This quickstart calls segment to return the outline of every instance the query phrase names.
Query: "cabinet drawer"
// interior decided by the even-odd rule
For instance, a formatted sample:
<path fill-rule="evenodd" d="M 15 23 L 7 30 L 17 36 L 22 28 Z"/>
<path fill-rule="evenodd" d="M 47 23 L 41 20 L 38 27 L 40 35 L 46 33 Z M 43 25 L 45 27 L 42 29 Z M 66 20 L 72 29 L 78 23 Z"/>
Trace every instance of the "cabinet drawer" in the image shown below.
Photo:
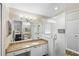
<path fill-rule="evenodd" d="M 17 51 L 14 52 L 14 55 L 20 54 L 25 52 L 29 52 L 30 50 L 30 48 L 25 48 L 27 49 L 24 49 Z"/>
<path fill-rule="evenodd" d="M 29 52 L 30 50 L 30 48 L 25 48 L 27 49 L 24 49 L 12 52 L 7 54 L 7 56 L 12 56 L 20 54 L 25 52 Z"/>

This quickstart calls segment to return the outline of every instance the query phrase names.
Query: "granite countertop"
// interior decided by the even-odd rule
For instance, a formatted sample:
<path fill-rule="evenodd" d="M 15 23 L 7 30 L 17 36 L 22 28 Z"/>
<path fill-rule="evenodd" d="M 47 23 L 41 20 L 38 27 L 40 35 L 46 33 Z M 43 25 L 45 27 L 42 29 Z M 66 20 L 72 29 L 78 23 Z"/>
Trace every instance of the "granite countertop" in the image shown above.
<path fill-rule="evenodd" d="M 48 43 L 48 41 L 43 39 L 39 39 L 37 40 L 27 40 L 19 42 L 14 43 L 10 43 L 7 49 L 6 48 L 6 53 L 8 53 L 16 51 L 21 49 L 28 48 L 34 46 L 46 44 Z"/>

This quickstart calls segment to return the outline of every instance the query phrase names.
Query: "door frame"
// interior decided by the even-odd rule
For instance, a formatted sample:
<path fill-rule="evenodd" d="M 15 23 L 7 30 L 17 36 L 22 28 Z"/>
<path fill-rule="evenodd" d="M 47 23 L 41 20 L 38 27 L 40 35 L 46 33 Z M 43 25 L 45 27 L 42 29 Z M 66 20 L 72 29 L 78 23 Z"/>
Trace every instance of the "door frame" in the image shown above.
<path fill-rule="evenodd" d="M 0 3 L 0 9 L 1 7 L 0 13 L 0 17 L 1 15 L 0 20 L 0 54 L 2 57 L 2 3 Z"/>

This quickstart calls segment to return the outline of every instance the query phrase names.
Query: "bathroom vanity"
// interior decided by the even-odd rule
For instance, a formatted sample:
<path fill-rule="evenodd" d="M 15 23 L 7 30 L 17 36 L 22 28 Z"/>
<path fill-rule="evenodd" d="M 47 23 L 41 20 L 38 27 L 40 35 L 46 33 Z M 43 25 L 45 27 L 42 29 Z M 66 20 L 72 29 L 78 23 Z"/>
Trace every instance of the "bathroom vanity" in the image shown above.
<path fill-rule="evenodd" d="M 6 55 L 9 56 L 41 56 L 49 54 L 48 53 L 48 41 L 43 39 L 33 40 L 29 39 L 31 40 L 25 40 L 20 42 L 12 43 L 10 44 L 6 50 Z"/>

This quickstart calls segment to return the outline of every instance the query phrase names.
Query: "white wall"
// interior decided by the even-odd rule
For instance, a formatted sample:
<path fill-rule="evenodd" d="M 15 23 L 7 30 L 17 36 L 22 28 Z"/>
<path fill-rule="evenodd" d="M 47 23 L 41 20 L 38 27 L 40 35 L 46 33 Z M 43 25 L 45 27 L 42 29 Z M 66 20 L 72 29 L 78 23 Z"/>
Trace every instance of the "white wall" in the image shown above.
<path fill-rule="evenodd" d="M 65 40 L 65 33 L 58 33 L 58 29 L 65 29 L 65 13 L 61 13 L 61 14 L 59 14 L 58 16 L 57 15 L 55 19 L 51 19 L 51 20 L 55 20 L 56 22 L 55 24 L 50 24 L 48 23 L 48 24 L 46 23 L 47 20 L 45 19 L 43 20 L 43 35 L 42 35 L 42 38 L 44 38 L 47 39 L 49 41 L 49 46 L 50 47 L 49 50 L 51 50 L 51 51 L 49 51 L 49 54 L 54 55 L 51 53 L 50 52 L 53 52 L 52 50 L 54 50 L 54 52 L 55 54 L 54 54 L 55 56 L 62 56 L 65 55 L 65 49 L 66 49 L 66 40 Z M 53 34 L 49 33 L 49 34 L 45 34 L 44 32 L 45 32 L 45 24 L 48 29 L 48 31 L 50 31 L 51 32 L 52 31 Z M 51 35 L 53 36 L 54 35 L 57 34 L 57 40 L 55 40 L 55 42 L 53 42 L 53 38 L 51 38 Z M 50 46 L 55 46 L 51 48 Z M 53 45 L 53 43 L 55 43 L 55 45 Z M 50 41 L 52 41 L 51 43 Z M 56 49 L 54 50 L 54 48 Z M 47 24 L 47 25 L 46 24 Z M 48 26 L 48 27 L 47 26 Z M 50 27 L 49 26 L 50 26 Z M 51 28 L 52 27 L 52 28 Z M 52 30 L 51 30 L 52 29 Z M 52 45 L 51 44 L 52 44 Z M 51 50 L 52 49 L 52 50 Z"/>
<path fill-rule="evenodd" d="M 8 46 L 10 42 L 11 38 L 12 40 L 12 35 L 7 36 L 7 27 L 6 29 L 7 20 L 11 20 L 9 18 L 9 8 L 5 6 L 7 5 L 3 4 L 2 5 L 2 53 L 3 51 L 2 55 L 5 55 L 5 50 Z"/>
<path fill-rule="evenodd" d="M 56 28 L 57 36 L 57 40 L 55 42 L 55 48 L 56 52 L 55 50 L 56 54 L 57 55 L 59 56 L 60 54 L 61 56 L 64 55 L 65 55 L 65 50 L 66 46 L 65 45 L 66 43 L 65 38 L 65 34 L 63 33 L 58 33 L 58 29 L 65 29 L 65 13 L 61 13 L 63 14 L 60 14 L 57 16 L 56 17 L 55 21 L 56 19 Z"/>

